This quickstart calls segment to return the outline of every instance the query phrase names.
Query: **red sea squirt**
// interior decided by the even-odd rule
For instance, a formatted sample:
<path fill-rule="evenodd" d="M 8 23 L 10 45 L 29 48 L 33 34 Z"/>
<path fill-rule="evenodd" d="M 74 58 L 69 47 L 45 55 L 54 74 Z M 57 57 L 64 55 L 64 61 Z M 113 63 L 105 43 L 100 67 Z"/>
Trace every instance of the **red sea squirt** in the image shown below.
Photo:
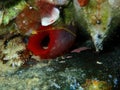
<path fill-rule="evenodd" d="M 73 44 L 75 40 L 75 36 L 74 36 L 70 33 L 66 31 L 63 29 L 53 29 L 52 27 L 50 28 L 49 26 L 47 27 L 41 27 L 45 29 L 46 28 L 46 30 L 40 30 L 40 32 L 38 32 L 38 33 L 31 36 L 30 37 L 28 42 L 28 46 L 27 46 L 29 50 L 33 52 L 33 54 L 38 55 L 36 56 L 41 56 L 39 57 L 43 59 L 47 59 L 56 58 L 58 56 L 63 55 Z M 46 47 L 48 48 L 45 48 Z"/>

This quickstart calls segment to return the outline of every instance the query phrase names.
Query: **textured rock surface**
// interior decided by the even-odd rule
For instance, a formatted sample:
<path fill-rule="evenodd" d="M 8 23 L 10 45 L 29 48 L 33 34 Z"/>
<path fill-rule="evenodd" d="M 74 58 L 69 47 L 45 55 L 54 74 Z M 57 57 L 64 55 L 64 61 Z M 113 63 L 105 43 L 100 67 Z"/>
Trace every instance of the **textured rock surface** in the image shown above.
<path fill-rule="evenodd" d="M 87 50 L 80 53 L 75 53 L 64 56 L 66 59 L 63 59 L 59 58 L 52 61 L 46 62 L 48 61 L 42 61 L 38 62 L 33 59 L 32 59 L 20 68 L 10 67 L 7 66 L 2 64 L 0 66 L 0 82 L 1 82 L 0 86 L 1 90 L 7 90 L 9 87 L 9 90 L 33 90 L 82 90 L 77 88 L 80 88 L 82 84 L 84 84 L 87 79 L 95 80 L 99 80 L 106 81 L 111 87 L 111 83 L 114 88 L 118 88 L 120 84 L 119 82 L 120 78 L 120 52 L 119 50 L 120 48 L 115 48 L 117 49 L 111 52 L 108 52 L 100 54 L 94 52 L 90 50 Z M 69 55 L 73 56 L 71 57 L 73 58 L 67 58 Z M 69 89 L 71 88 L 76 88 L 74 89 Z"/>
<path fill-rule="evenodd" d="M 74 0 L 74 4 L 76 13 L 76 21 L 78 22 L 79 26 L 83 27 L 83 30 L 86 30 L 87 34 L 88 32 L 92 39 L 92 40 L 94 43 L 94 45 L 96 49 L 96 51 L 102 50 L 103 48 L 103 43 L 106 38 L 109 38 L 109 34 L 112 34 L 117 25 L 119 25 L 120 17 L 119 18 L 120 14 L 120 0 L 89 0 L 89 3 L 83 7 L 80 6 L 80 2 L 77 2 L 80 0 Z"/>
<path fill-rule="evenodd" d="M 19 31 L 20 30 L 16 29 L 15 24 L 11 22 L 10 21 L 9 25 L 0 27 L 0 48 L 1 46 L 0 53 L 0 90 L 52 90 L 83 90 L 84 87 L 88 89 L 84 89 L 86 90 L 92 90 L 87 88 L 92 88 L 91 81 L 95 81 L 92 83 L 96 85 L 99 81 L 103 83 L 105 82 L 107 83 L 106 87 L 104 86 L 100 86 L 103 88 L 108 88 L 112 86 L 112 90 L 119 90 L 120 86 L 120 31 L 119 29 L 120 27 L 112 32 L 107 41 L 105 40 L 104 46 L 102 52 L 98 53 L 91 49 L 84 49 L 84 51 L 65 54 L 65 55 L 56 59 L 48 61 L 42 61 L 37 57 L 29 53 L 24 52 L 25 46 L 27 42 L 28 41 L 27 36 L 18 35 Z M 120 18 L 119 17 L 118 13 L 114 13 L 119 9 L 115 9 L 113 11 L 115 18 L 111 23 L 112 27 L 116 27 L 116 23 L 120 21 L 116 19 Z M 78 37 L 78 39 L 77 43 L 78 43 L 84 42 L 83 45 L 81 46 L 89 46 L 90 42 L 85 43 L 83 40 L 87 37 L 82 34 Z M 109 3 L 114 6 L 113 7 L 113 8 L 117 8 L 116 5 L 118 5 L 116 2 L 112 2 L 113 0 L 106 0 L 113 3 Z M 70 17 L 71 13 L 66 15 L 67 16 L 64 22 L 68 22 Z M 12 58 L 9 60 L 2 60 L 9 55 Z M 9 22 L 9 20 L 13 20 L 12 19 L 10 15 L 9 19 L 5 24 Z M 80 43 L 80 45 L 75 43 L 75 48 L 81 45 Z M 11 53 L 9 49 L 11 49 L 16 51 Z M 19 60 L 22 61 L 21 67 L 19 64 Z M 7 54 L 2 52 L 7 51 Z M 113 1 L 118 1 L 120 0 L 115 0 Z M 14 53 L 15 55 L 17 57 L 14 57 Z M 82 38 L 82 36 L 85 37 L 85 38 Z M 98 89 L 101 90 L 105 90 L 103 89 Z M 30 0 L 31 2 L 34 0 Z M 0 14 L 2 15 L 2 11 Z M 12 15 L 13 16 L 16 14 Z M 18 51 L 23 51 L 21 52 Z M 111 89 L 106 89 L 109 90 Z"/>

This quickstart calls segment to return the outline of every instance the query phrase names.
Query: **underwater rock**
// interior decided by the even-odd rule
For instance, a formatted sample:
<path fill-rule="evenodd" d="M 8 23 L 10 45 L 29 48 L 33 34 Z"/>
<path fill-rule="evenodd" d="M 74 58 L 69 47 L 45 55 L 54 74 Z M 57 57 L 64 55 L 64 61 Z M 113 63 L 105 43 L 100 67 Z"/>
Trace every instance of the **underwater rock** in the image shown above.
<path fill-rule="evenodd" d="M 75 54 L 70 54 L 74 57 L 67 59 L 69 58 L 63 59 L 59 58 L 49 61 L 40 61 L 36 64 L 28 67 L 22 67 L 14 71 L 15 70 L 11 70 L 11 68 L 5 68 L 6 66 L 1 63 L 0 64 L 0 71 L 3 70 L 7 69 L 7 71 L 3 73 L 0 73 L 0 79 L 1 83 L 0 86 L 1 90 L 9 90 L 7 89 L 15 90 L 13 89 L 20 90 L 36 90 L 34 89 L 41 90 L 86 90 L 118 90 L 120 89 L 115 87 L 120 86 L 120 71 L 117 70 L 120 70 L 120 57 L 119 59 L 120 53 L 120 47 L 115 50 L 115 51 L 108 53 L 103 53 L 102 55 L 98 55 L 98 54 L 93 52 L 89 50 L 85 51 Z M 100 61 L 104 64 L 97 64 L 96 61 Z M 29 64 L 34 64 L 32 63 L 28 61 Z M 96 86 L 98 87 L 93 87 Z"/>
<path fill-rule="evenodd" d="M 44 27 L 45 30 L 41 30 L 40 28 L 40 31 L 38 33 L 31 36 L 30 37 L 28 43 L 28 49 L 33 52 L 33 54 L 40 56 L 40 58 L 47 59 L 52 58 L 56 58 L 56 57 L 64 54 L 73 44 L 75 40 L 75 36 L 69 32 L 64 29 L 65 28 L 59 29 L 61 28 L 56 28 L 48 26 L 49 27 Z"/>
<path fill-rule="evenodd" d="M 58 21 L 54 23 L 53 27 L 40 27 L 38 31 L 34 35 L 30 36 L 29 43 L 28 40 L 28 36 L 24 36 L 23 34 L 19 33 L 22 36 L 14 36 L 20 30 L 12 28 L 11 24 L 10 24 L 4 29 L 0 26 L 0 31 L 3 33 L 4 31 L 9 32 L 6 36 L 6 34 L 2 34 L 0 37 L 0 60 L 0 89 L 3 90 L 58 90 L 84 90 L 82 89 L 89 90 L 97 90 L 95 89 L 102 90 L 110 90 L 112 86 L 112 90 L 120 90 L 115 88 L 120 87 L 120 46 L 119 44 L 119 48 L 114 46 L 116 48 L 114 51 L 108 52 L 97 53 L 91 49 L 87 49 L 86 47 L 79 48 L 74 50 L 70 53 L 64 54 L 70 47 L 73 43 L 75 39 L 75 34 L 73 29 L 71 29 L 75 27 L 68 27 L 70 23 L 75 24 L 71 22 L 74 20 L 72 15 L 76 15 L 70 10 L 73 10 L 72 4 L 66 5 L 67 4 L 64 5 L 59 7 L 60 11 L 62 11 L 60 16 L 61 21 L 59 23 L 59 19 Z M 31 50 L 31 51 L 34 50 L 37 55 L 45 56 L 41 58 L 46 58 L 50 57 L 52 58 L 57 56 L 54 55 L 59 55 L 63 54 L 63 57 L 58 57 L 58 58 L 47 61 L 43 61 L 38 57 L 40 56 L 35 56 L 28 51 L 26 49 L 26 44 L 28 41 L 28 47 L 30 44 Z M 114 2 L 114 6 L 110 6 L 116 10 L 118 10 L 116 6 L 118 4 L 119 0 L 115 2 L 113 0 L 109 0 L 109 2 Z M 86 4 L 86 5 L 82 7 L 82 11 L 91 2 L 95 3 L 95 0 L 90 0 L 90 2 Z M 27 13 L 27 17 L 32 16 L 32 19 L 35 19 L 39 17 L 34 17 L 30 14 L 29 16 Z M 119 19 L 116 16 L 120 17 L 118 16 L 120 15 L 116 15 L 114 19 Z M 89 25 L 85 24 L 84 24 L 84 28 L 85 28 Z M 56 49 L 52 51 L 49 51 L 55 48 L 53 47 L 56 47 Z M 104 7 L 105 11 L 107 10 L 107 7 Z M 12 67 L 10 66 L 21 66 L 19 67 Z M 84 17 L 80 17 L 81 19 L 85 19 Z M 82 20 L 80 24 L 82 25 L 83 23 Z M 61 26 L 66 24 L 66 27 Z M 80 5 L 78 5 L 78 10 L 80 7 Z M 114 28 L 114 24 L 109 24 L 113 26 Z M 89 9 L 93 11 L 95 10 L 93 9 Z M 51 56 L 50 52 L 51 54 L 52 52 L 53 56 Z M 77 13 L 80 14 L 84 14 L 82 13 Z M 114 23 L 118 23 L 116 22 L 111 22 Z M 79 20 L 76 16 L 77 20 Z M 62 20 L 64 21 L 66 22 L 62 22 Z M 106 36 L 108 35 L 106 32 Z M 24 41 L 22 40 L 24 37 Z M 103 1 L 107 2 L 106 0 Z M 117 11 L 112 10 L 115 12 Z M 80 39 L 79 42 L 81 43 Z M 112 3 L 109 4 L 112 5 Z M 106 3 L 105 6 L 107 6 Z M 113 28 L 110 29 L 113 30 Z M 61 0 L 56 0 L 59 1 Z M 88 16 L 87 19 L 88 21 Z M 11 20 L 14 18 L 10 19 Z M 95 21 L 97 20 L 92 20 Z M 117 20 L 112 20 L 115 21 Z M 43 53 L 42 55 L 40 54 Z"/>
<path fill-rule="evenodd" d="M 74 0 L 74 3 L 76 15 L 76 20 L 81 28 L 81 25 L 92 38 L 92 40 L 96 49 L 96 51 L 102 50 L 103 48 L 103 41 L 109 37 L 109 34 L 113 34 L 111 33 L 114 32 L 115 28 L 120 22 L 119 23 L 120 19 L 120 0 L 91 0 L 83 7 L 79 5 L 82 3 L 78 2 L 81 0 Z M 89 0 L 85 0 L 87 1 Z"/>

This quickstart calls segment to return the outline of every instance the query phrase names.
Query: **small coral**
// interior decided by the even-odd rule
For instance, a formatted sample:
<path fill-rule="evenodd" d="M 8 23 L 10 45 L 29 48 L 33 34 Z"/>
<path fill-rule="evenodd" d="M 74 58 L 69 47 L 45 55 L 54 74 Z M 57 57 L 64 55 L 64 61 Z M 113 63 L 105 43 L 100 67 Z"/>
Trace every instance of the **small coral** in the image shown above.
<path fill-rule="evenodd" d="M 25 44 L 23 42 L 21 37 L 18 37 L 14 38 L 12 40 L 8 41 L 6 45 L 3 44 L 4 47 L 2 48 L 1 53 L 3 56 L 3 61 L 6 61 L 4 60 L 9 61 L 6 63 L 13 66 L 17 65 L 15 66 L 21 66 L 19 65 L 23 64 L 23 60 L 21 60 L 19 53 L 20 52 L 24 51 L 26 48 Z"/>

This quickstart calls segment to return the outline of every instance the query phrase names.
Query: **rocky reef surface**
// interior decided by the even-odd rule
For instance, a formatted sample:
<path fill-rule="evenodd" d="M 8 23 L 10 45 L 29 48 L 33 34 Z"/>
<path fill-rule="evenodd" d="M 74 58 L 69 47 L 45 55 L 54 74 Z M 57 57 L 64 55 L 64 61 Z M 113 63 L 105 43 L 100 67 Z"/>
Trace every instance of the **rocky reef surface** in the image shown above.
<path fill-rule="evenodd" d="M 120 84 L 120 49 L 119 45 L 115 44 L 114 48 L 104 51 L 100 53 L 96 53 L 96 52 L 90 49 L 83 51 L 82 51 L 79 53 L 69 53 L 63 56 L 53 60 L 47 61 L 38 61 L 39 58 L 35 56 L 32 56 L 30 60 L 26 62 L 20 67 L 11 66 L 7 64 L 4 64 L 1 60 L 0 65 L 0 86 L 1 90 L 11 90 L 119 90 Z M 111 44 L 108 41 L 109 45 Z"/>
<path fill-rule="evenodd" d="M 38 0 L 20 0 L 16 3 L 14 3 L 14 0 L 9 0 L 9 2 L 5 2 L 5 4 L 3 0 L 0 1 L 0 59 L 0 90 L 56 90 L 119 90 L 120 86 L 120 32 L 119 28 L 120 28 L 117 18 L 119 16 L 118 14 L 115 20 L 117 20 L 110 25 L 115 26 L 115 28 L 108 37 L 104 41 L 103 46 L 103 50 L 99 52 L 96 52 L 93 44 L 89 37 L 83 33 L 80 33 L 84 31 L 82 30 L 78 30 L 76 36 L 75 34 L 76 41 L 75 41 L 73 46 L 71 46 L 70 51 L 54 59 L 50 59 L 44 60 L 45 59 L 40 59 L 40 57 L 34 55 L 31 51 L 27 50 L 27 45 L 30 35 L 38 32 L 32 32 L 31 27 L 35 30 L 40 23 L 38 19 L 40 13 L 35 11 L 37 10 L 36 9 L 32 3 L 35 1 L 40 1 Z M 75 24 L 72 20 L 74 19 L 72 18 L 71 17 L 72 13 L 70 12 L 72 3 L 69 3 L 67 7 L 66 5 L 68 4 L 62 5 L 64 4 L 63 2 L 68 0 L 63 0 L 62 4 L 57 0 L 56 0 L 57 6 L 56 6 L 60 11 L 60 19 L 58 19 L 55 23 L 51 22 L 54 27 L 55 25 L 59 26 L 59 29 L 65 29 L 66 31 L 71 33 L 68 27 L 64 27 L 63 23 L 64 24 L 68 25 L 69 24 L 74 26 Z M 21 22 L 18 25 L 22 25 L 22 29 L 20 30 L 16 23 L 16 17 L 22 12 L 22 10 L 25 17 L 20 18 L 17 19 L 17 20 Z M 22 33 L 22 30 L 24 30 L 24 28 L 28 30 L 27 34 L 23 31 L 25 33 Z M 52 9 L 54 9 L 52 4 L 47 2 Z M 28 23 L 22 22 L 26 19 Z M 42 2 L 42 4 L 47 3 L 43 0 Z M 65 38 L 62 35 L 61 41 Z M 34 19 L 34 14 L 38 16 Z M 53 40 L 57 40 L 57 38 L 52 38 Z M 117 27 L 115 23 L 117 23 L 119 27 Z M 76 51 L 78 47 L 80 47 L 78 51 Z M 24 10 L 25 7 L 27 7 L 25 11 Z M 75 29 L 79 29 L 76 26 Z M 28 14 L 29 16 L 30 17 L 26 17 Z M 85 1 L 89 1 L 87 0 L 82 0 Z M 42 12 L 44 12 L 45 13 L 43 9 Z M 32 24 L 33 26 L 31 26 L 31 22 Z M 35 23 L 35 27 L 34 29 L 34 25 Z M 72 33 L 72 35 L 74 34 L 76 33 Z M 80 0 L 77 1 L 81 2 Z M 116 2 L 114 5 L 117 4 Z M 13 11 L 18 10 L 15 12 Z M 2 7 L 5 6 L 5 8 Z M 62 7 L 60 6 L 63 5 Z M 32 12 L 37 12 L 35 13 Z M 58 25 L 63 25 L 61 26 Z M 65 44 L 64 42 L 63 45 Z M 61 47 L 62 49 L 62 44 Z"/>

